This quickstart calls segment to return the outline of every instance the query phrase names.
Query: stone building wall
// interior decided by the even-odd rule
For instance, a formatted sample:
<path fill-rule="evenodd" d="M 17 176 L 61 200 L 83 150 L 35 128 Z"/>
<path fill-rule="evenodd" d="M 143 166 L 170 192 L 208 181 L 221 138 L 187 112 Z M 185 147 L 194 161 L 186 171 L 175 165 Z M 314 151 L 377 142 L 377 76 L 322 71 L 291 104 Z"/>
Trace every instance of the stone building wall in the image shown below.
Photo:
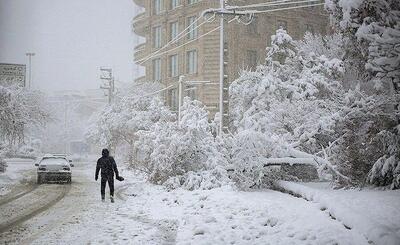
<path fill-rule="evenodd" d="M 254 69 L 257 64 L 263 63 L 265 56 L 265 49 L 270 42 L 270 38 L 279 26 L 284 25 L 290 35 L 296 39 L 300 39 L 307 30 L 317 33 L 326 33 L 328 26 L 328 18 L 321 7 L 309 7 L 311 8 L 282 11 L 257 15 L 252 24 L 246 26 L 235 21 L 225 25 L 225 59 L 226 63 L 225 72 L 227 76 L 226 87 L 238 77 L 240 69 Z M 179 75 L 185 75 L 185 81 L 210 81 L 210 84 L 196 85 L 194 89 L 185 92 L 184 95 L 190 95 L 204 103 L 210 112 L 210 118 L 213 118 L 218 109 L 219 101 L 219 29 L 207 35 L 186 45 L 181 45 L 189 41 L 186 37 L 162 50 L 157 58 L 161 58 L 162 73 L 161 82 L 167 86 L 177 83 L 179 76 L 169 77 L 169 56 L 177 54 L 179 58 Z M 153 27 L 162 26 L 162 47 L 169 42 L 170 28 L 170 22 L 179 21 L 179 32 L 183 31 L 188 24 L 188 17 L 193 16 L 199 17 L 206 8 L 219 8 L 219 1 L 213 0 L 199 0 L 198 3 L 188 4 L 188 0 L 181 0 L 181 6 L 173 10 L 169 9 L 170 0 L 163 0 L 164 11 L 157 15 L 154 14 L 154 0 L 133 0 L 145 8 L 145 12 L 133 20 L 134 32 L 146 38 L 146 43 L 135 48 L 135 61 L 140 60 L 159 49 L 153 47 Z M 198 55 L 198 61 L 197 74 L 187 74 L 187 54 L 188 50 L 196 50 Z M 177 96 L 177 86 L 164 94 L 165 102 L 176 110 Z M 150 59 L 143 64 L 146 70 L 145 77 L 138 78 L 141 81 L 153 81 L 153 74 L 152 59 Z M 219 26 L 218 16 L 213 22 L 202 25 L 198 30 L 198 37 L 210 31 Z M 247 0 L 244 4 L 260 3 L 266 1 L 260 0 Z M 243 5 L 243 1 L 231 0 L 230 5 Z M 227 102 L 228 95 L 226 90 L 223 98 Z M 191 86 L 184 86 L 186 90 Z M 226 103 L 224 108 L 228 108 Z M 224 112 L 229 115 L 228 111 Z"/>

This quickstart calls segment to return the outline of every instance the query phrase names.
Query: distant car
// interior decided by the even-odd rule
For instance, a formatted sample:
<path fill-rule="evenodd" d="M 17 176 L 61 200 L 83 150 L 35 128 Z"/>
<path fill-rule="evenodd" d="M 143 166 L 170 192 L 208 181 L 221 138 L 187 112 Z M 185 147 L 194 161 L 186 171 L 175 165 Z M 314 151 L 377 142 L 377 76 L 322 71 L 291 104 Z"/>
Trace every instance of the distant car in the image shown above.
<path fill-rule="evenodd" d="M 44 157 L 38 158 L 40 159 L 36 162 L 40 162 L 40 161 L 45 158 L 49 158 L 53 157 L 62 158 L 66 159 L 70 164 L 71 162 L 71 165 L 73 165 L 72 162 L 73 162 L 71 158 L 66 154 L 60 153 L 48 153 L 43 156 Z"/>
<path fill-rule="evenodd" d="M 55 181 L 59 182 L 63 181 L 71 184 L 72 174 L 71 167 L 75 166 L 66 159 L 67 158 L 62 157 L 48 156 L 44 156 L 39 162 L 34 165 L 38 167 L 37 170 L 37 183 L 39 184 L 44 183 L 50 181 Z"/>

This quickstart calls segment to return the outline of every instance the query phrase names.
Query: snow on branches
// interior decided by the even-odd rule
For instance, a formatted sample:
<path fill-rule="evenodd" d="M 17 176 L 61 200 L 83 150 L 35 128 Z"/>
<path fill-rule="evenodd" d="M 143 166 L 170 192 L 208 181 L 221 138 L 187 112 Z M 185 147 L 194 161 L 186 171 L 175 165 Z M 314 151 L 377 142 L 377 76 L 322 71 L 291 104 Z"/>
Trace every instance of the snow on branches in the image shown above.
<path fill-rule="evenodd" d="M 185 98 L 182 110 L 182 118 L 179 124 L 175 121 L 160 123 L 156 123 L 148 130 L 143 130 L 138 133 L 139 138 L 135 145 L 139 158 L 138 158 L 136 167 L 141 170 L 147 173 L 150 181 L 159 184 L 164 184 L 170 188 L 183 187 L 190 190 L 197 189 L 209 189 L 224 185 L 229 182 L 226 172 L 223 166 L 226 165 L 226 160 L 218 149 L 217 144 L 211 132 L 211 125 L 208 121 L 208 114 L 203 105 L 198 101 L 192 101 L 188 98 Z"/>
<path fill-rule="evenodd" d="M 269 172 L 262 167 L 266 157 L 285 157 L 284 153 L 280 150 L 289 147 L 315 154 L 321 151 L 321 146 L 328 146 L 329 142 L 335 140 L 332 138 L 336 113 L 340 105 L 343 90 L 340 82 L 343 72 L 343 63 L 333 55 L 328 55 L 328 51 L 335 50 L 337 46 L 326 47 L 334 42 L 326 44 L 320 44 L 319 54 L 307 51 L 323 38 L 309 36 L 307 41 L 296 42 L 283 30 L 279 29 L 271 39 L 271 47 L 267 49 L 266 64 L 259 66 L 256 72 L 244 72 L 239 79 L 233 82 L 230 88 L 230 106 L 232 126 L 236 130 L 233 164 L 236 169 L 238 182 L 247 186 L 260 186 L 264 183 L 279 177 L 271 168 Z"/>
<path fill-rule="evenodd" d="M 12 87 L 6 87 L 0 86 L 0 141 L 8 144 L 12 146 L 23 143 L 27 129 L 34 127 L 42 127 L 49 120 L 50 116 L 47 112 L 44 105 L 44 97 L 40 92 L 26 90 L 18 86 Z"/>
<path fill-rule="evenodd" d="M 345 36 L 349 38 L 348 47 L 348 59 L 356 59 L 361 67 L 370 73 L 370 79 L 378 83 L 385 83 L 377 87 L 383 87 L 387 89 L 388 86 L 392 87 L 398 94 L 400 91 L 400 5 L 398 0 L 327 0 L 325 6 L 331 17 L 332 21 L 336 26 Z"/>
<path fill-rule="evenodd" d="M 113 104 L 104 108 L 99 114 L 94 116 L 91 120 L 92 122 L 86 133 L 86 137 L 88 140 L 96 145 L 109 148 L 114 149 L 118 146 L 127 146 L 127 150 L 124 154 L 132 165 L 133 161 L 133 147 L 137 136 L 136 134 L 141 130 L 149 130 L 154 123 L 168 121 L 174 118 L 173 114 L 166 108 L 158 97 L 141 97 L 137 95 L 133 97 L 126 95 L 123 96 Z"/>

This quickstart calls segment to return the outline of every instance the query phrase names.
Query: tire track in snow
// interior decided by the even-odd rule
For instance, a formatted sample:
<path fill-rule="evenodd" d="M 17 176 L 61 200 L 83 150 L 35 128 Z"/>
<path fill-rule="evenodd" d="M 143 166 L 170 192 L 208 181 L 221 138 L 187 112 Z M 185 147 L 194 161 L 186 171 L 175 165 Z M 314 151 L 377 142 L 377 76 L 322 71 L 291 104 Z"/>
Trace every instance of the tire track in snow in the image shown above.
<path fill-rule="evenodd" d="M 71 188 L 71 185 L 63 185 L 62 189 L 59 193 L 49 200 L 46 200 L 45 204 L 41 203 L 41 200 L 35 200 L 33 204 L 32 201 L 29 197 L 32 195 L 36 194 L 36 195 L 40 194 L 41 188 L 36 189 L 38 193 L 36 193 L 33 191 L 29 192 L 30 195 L 22 195 L 23 199 L 29 199 L 25 200 L 15 199 L 14 202 L 9 202 L 2 206 L 9 206 L 8 209 L 9 210 L 2 208 L 2 213 L 1 215 L 6 217 L 4 222 L 2 217 L 2 223 L 0 223 L 0 234 L 9 231 L 18 226 L 24 222 L 32 218 L 48 209 L 64 198 Z M 26 205 L 29 204 L 30 209 L 24 208 L 23 205 Z M 44 189 L 49 186 L 44 186 L 43 190 Z M 18 208 L 23 209 L 15 211 Z"/>
<path fill-rule="evenodd" d="M 27 190 L 22 191 L 17 194 L 13 195 L 6 195 L 4 199 L 3 197 L 1 201 L 0 199 L 0 207 L 6 204 L 22 197 L 32 192 L 39 187 L 38 186 L 37 184 L 33 184 L 35 185 L 31 185 Z"/>

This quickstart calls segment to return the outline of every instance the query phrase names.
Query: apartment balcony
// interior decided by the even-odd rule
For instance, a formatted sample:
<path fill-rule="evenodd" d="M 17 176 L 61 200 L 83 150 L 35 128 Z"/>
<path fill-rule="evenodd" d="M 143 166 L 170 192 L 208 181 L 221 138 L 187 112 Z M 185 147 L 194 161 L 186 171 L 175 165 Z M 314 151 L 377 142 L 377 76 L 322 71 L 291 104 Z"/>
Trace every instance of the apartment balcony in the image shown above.
<path fill-rule="evenodd" d="M 146 82 L 146 76 L 142 76 L 140 77 L 139 77 L 135 79 L 135 83 L 142 83 Z"/>
<path fill-rule="evenodd" d="M 146 47 L 146 43 L 144 43 L 137 45 L 134 49 L 134 61 L 137 63 L 142 60 L 147 56 Z"/>
<path fill-rule="evenodd" d="M 139 14 L 133 18 L 132 22 L 132 26 L 133 30 L 137 35 L 141 36 L 145 36 L 146 32 L 147 25 L 148 23 L 148 19 L 145 12 Z"/>
<path fill-rule="evenodd" d="M 145 7 L 145 1 L 147 0 L 133 0 L 134 3 L 141 7 Z"/>

